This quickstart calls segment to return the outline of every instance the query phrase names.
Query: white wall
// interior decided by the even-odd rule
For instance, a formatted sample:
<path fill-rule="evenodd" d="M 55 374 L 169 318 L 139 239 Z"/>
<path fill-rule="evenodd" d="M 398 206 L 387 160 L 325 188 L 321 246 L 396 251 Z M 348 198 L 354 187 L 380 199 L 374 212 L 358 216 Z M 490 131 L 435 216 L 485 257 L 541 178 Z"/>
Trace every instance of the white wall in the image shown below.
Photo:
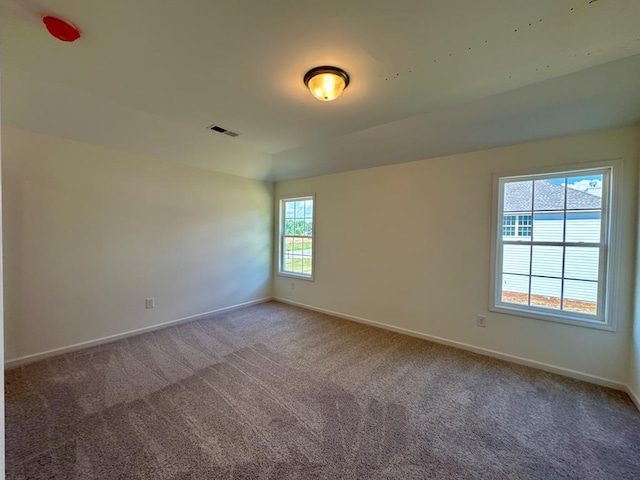
<path fill-rule="evenodd" d="M 269 184 L 54 137 L 40 135 L 5 127 L 2 132 L 3 172 L 6 358 L 13 359 L 270 296 L 271 292 L 271 258 L 272 188 Z M 156 309 L 145 310 L 145 297 L 155 297 Z"/>
<path fill-rule="evenodd" d="M 316 193 L 316 251 L 315 282 L 296 280 L 294 290 L 290 278 L 275 276 L 273 293 L 279 298 L 378 322 L 604 378 L 612 382 L 626 383 L 633 296 L 633 263 L 636 233 L 638 128 L 631 127 L 583 135 L 560 138 L 410 163 L 278 183 L 275 188 L 275 199 L 287 195 Z M 613 300 L 618 304 L 617 332 L 610 332 L 488 312 L 490 272 L 492 194 L 492 175 L 497 172 L 616 158 L 624 159 L 624 181 L 621 242 L 622 266 L 617 272 L 618 287 Z M 488 315 L 487 328 L 475 327 L 477 314 Z"/>
<path fill-rule="evenodd" d="M 637 217 L 636 224 L 638 228 L 636 259 L 635 294 L 634 323 L 631 336 L 630 359 L 628 385 L 639 409 L 640 409 L 640 217 Z M 640 152 L 640 127 L 638 127 L 638 149 Z M 640 206 L 640 195 L 638 201 Z"/>

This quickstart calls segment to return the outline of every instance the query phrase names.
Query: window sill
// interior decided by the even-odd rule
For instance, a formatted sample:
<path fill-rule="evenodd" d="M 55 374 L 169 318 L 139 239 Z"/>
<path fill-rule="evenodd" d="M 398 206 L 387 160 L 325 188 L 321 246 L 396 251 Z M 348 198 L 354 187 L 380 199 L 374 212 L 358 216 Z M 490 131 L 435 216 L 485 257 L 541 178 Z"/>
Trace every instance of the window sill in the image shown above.
<path fill-rule="evenodd" d="M 582 317 L 576 317 L 569 315 L 533 311 L 508 305 L 497 305 L 489 308 L 489 311 L 502 314 L 535 319 L 576 326 L 612 332 L 616 330 L 610 323 L 606 323 L 602 321 L 586 319 Z"/>
<path fill-rule="evenodd" d="M 299 274 L 287 272 L 280 272 L 280 271 L 275 274 L 279 276 L 298 279 L 300 280 L 304 280 L 313 282 L 315 280 L 314 279 L 313 275 L 309 275 Z"/>

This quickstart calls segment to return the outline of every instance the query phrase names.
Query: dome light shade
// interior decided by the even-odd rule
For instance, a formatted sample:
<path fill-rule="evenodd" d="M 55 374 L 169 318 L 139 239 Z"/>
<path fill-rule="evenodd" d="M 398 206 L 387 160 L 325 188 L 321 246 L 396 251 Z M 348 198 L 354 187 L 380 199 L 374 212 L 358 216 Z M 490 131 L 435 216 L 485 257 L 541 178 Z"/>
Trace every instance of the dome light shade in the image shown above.
<path fill-rule="evenodd" d="M 342 91 L 349 85 L 349 77 L 346 72 L 336 67 L 328 66 L 317 67 L 307 72 L 304 78 L 304 83 L 315 97 L 322 101 L 330 101 L 334 100 L 341 95 Z"/>

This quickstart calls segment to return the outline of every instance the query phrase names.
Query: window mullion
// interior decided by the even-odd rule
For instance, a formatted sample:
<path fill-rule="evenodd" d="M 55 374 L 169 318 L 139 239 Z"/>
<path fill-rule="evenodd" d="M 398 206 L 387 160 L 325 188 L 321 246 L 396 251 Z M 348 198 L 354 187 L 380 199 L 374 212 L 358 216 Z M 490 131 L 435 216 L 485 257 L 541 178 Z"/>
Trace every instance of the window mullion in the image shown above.
<path fill-rule="evenodd" d="M 581 247 L 587 247 L 598 248 L 606 246 L 606 243 L 602 243 L 578 242 L 558 242 L 536 241 L 522 241 L 502 240 L 502 243 L 509 245 L 526 245 L 531 244 L 535 246 L 554 246 Z"/>
<path fill-rule="evenodd" d="M 534 236 L 533 223 L 533 219 L 535 207 L 535 180 L 532 180 L 531 185 L 532 189 L 531 200 L 531 210 L 530 210 L 532 221 L 531 235 L 529 247 L 529 270 L 528 293 L 528 305 L 531 306 L 532 277 L 533 253 L 533 240 Z"/>
<path fill-rule="evenodd" d="M 286 209 L 287 201 L 281 201 L 280 208 L 280 244 L 279 267 L 279 271 L 281 272 L 285 270 L 285 258 L 286 248 L 285 250 L 286 238 L 285 234 L 286 232 L 286 224 L 287 220 L 286 215 Z"/>
<path fill-rule="evenodd" d="M 611 238 L 610 221 L 611 207 L 610 203 L 612 199 L 610 195 L 610 190 L 612 183 L 612 171 L 610 170 L 603 173 L 603 179 L 601 189 L 601 202 L 600 207 L 601 211 L 600 234 L 600 241 L 602 245 L 599 252 L 598 299 L 598 315 L 604 319 L 604 310 L 609 301 L 607 298 L 607 286 L 609 283 L 608 261 L 609 257 L 609 249 Z"/>
<path fill-rule="evenodd" d="M 565 278 L 566 256 L 566 240 L 567 218 L 568 189 L 568 177 L 565 177 L 564 186 L 564 195 L 563 218 L 563 237 L 562 258 L 561 282 L 560 303 L 560 310 L 564 310 L 564 298 Z"/>

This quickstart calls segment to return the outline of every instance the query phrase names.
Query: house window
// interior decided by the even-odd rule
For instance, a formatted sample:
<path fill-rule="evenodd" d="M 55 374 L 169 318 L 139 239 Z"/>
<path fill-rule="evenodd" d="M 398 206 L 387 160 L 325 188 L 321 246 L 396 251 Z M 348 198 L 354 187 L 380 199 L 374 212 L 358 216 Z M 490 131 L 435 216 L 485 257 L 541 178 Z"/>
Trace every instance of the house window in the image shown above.
<path fill-rule="evenodd" d="M 531 237 L 532 233 L 532 215 L 518 215 L 518 237 Z"/>
<path fill-rule="evenodd" d="M 517 216 L 513 215 L 503 215 L 503 236 L 516 236 L 516 220 Z"/>
<path fill-rule="evenodd" d="M 531 236 L 531 226 L 532 224 L 531 215 L 503 215 L 503 236 Z"/>
<path fill-rule="evenodd" d="M 280 204 L 279 253 L 279 274 L 308 279 L 313 279 L 313 260 L 314 216 L 314 196 L 309 196 L 281 199 Z"/>
<path fill-rule="evenodd" d="M 534 175 L 497 177 L 498 200 L 495 229 L 496 237 L 494 248 L 495 265 L 493 271 L 491 310 L 501 312 L 600 328 L 612 328 L 607 313 L 607 274 L 611 256 L 610 232 L 612 180 L 613 166 Z"/>

